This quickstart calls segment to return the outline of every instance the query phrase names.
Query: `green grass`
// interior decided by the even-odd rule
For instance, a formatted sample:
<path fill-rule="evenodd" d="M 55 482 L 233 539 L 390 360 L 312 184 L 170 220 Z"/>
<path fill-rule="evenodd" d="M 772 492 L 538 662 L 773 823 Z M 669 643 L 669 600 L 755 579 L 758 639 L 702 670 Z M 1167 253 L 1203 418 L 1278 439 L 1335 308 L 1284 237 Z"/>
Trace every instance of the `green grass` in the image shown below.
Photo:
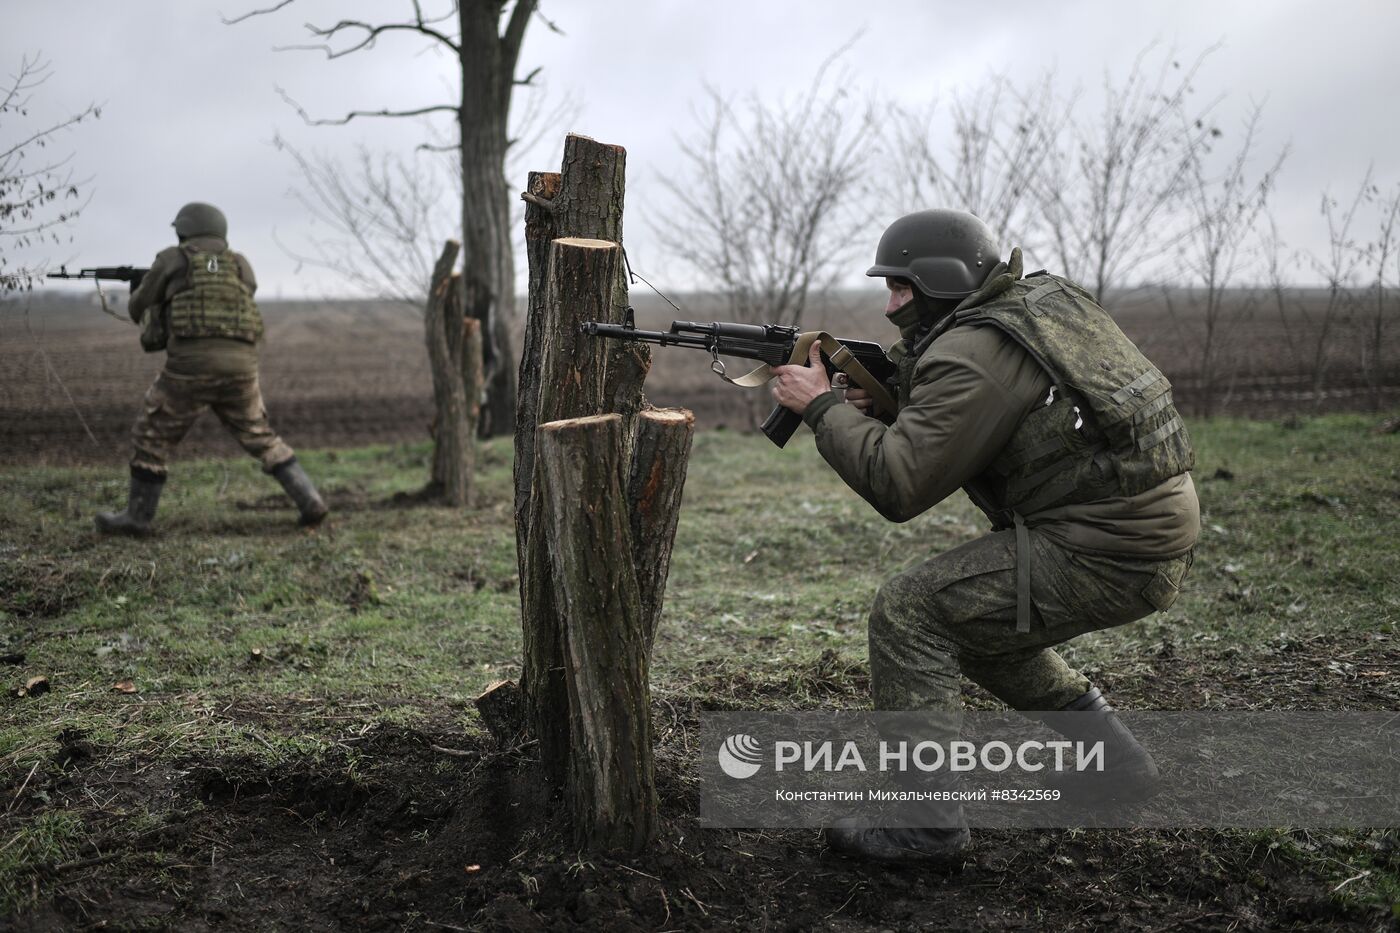
<path fill-rule="evenodd" d="M 167 486 L 153 539 L 101 539 L 92 529 L 91 514 L 125 502 L 123 469 L 7 468 L 0 476 L 0 649 L 25 653 L 24 666 L 0 666 L 9 689 L 36 675 L 48 676 L 52 691 L 41 698 L 4 699 L 0 768 L 11 788 L 58 750 L 60 731 L 79 727 L 111 759 L 237 754 L 275 760 L 321 752 L 338 738 L 381 722 L 470 730 L 478 728 L 470 699 L 491 680 L 518 675 L 520 644 L 508 444 L 495 440 L 481 448 L 480 505 L 471 511 L 388 504 L 394 494 L 414 491 L 426 473 L 428 449 L 421 445 L 306 453 L 302 462 L 333 502 L 356 501 L 315 533 L 297 529 L 291 508 L 270 508 L 277 485 L 246 460 L 178 463 Z M 827 651 L 852 671 L 864 663 L 866 611 L 882 579 L 984 531 L 985 521 L 961 494 L 903 526 L 886 523 L 824 468 L 806 432 L 781 452 L 759 437 L 720 431 L 697 436 L 652 676 L 659 696 L 711 691 L 719 703 L 732 673 L 769 687 L 761 701 L 784 707 L 860 701 L 854 693 L 833 698 L 808 692 L 808 672 Z M 1400 436 L 1370 434 L 1376 416 L 1327 416 L 1294 424 L 1224 420 L 1192 424 L 1205 529 L 1192 576 L 1177 606 L 1140 624 L 1079 639 L 1067 652 L 1079 664 L 1128 666 L 1144 648 L 1169 641 L 1177 653 L 1263 645 L 1313 634 L 1393 632 L 1400 617 Z M 0 842 L 0 879 L 13 879 L 19 866 L 71 858 L 83 833 L 70 815 L 55 811 Z M 1348 885 L 1347 896 L 1392 896 L 1393 873 L 1376 872 L 1384 883 Z M 137 685 L 136 695 L 112 689 L 124 679 Z"/>
<path fill-rule="evenodd" d="M 162 501 L 156 537 L 138 541 L 100 538 L 91 528 L 91 512 L 123 502 L 125 479 L 120 469 L 7 469 L 0 494 L 0 599 L 8 648 L 28 654 L 23 673 L 48 675 L 54 692 L 41 701 L 7 702 L 0 760 L 26 768 L 70 724 L 110 738 L 116 747 L 177 740 L 176 752 L 212 742 L 256 753 L 267 748 L 215 714 L 190 727 L 190 709 L 256 709 L 300 703 L 355 704 L 369 716 L 430 717 L 472 728 L 468 700 L 489 681 L 518 672 L 519 634 L 510 496 L 509 445 L 496 440 L 483 447 L 478 509 L 389 506 L 392 495 L 414 491 L 426 467 L 426 447 L 385 447 L 307 454 L 307 469 L 336 501 L 358 500 L 319 532 L 296 528 L 290 508 L 272 508 L 276 486 L 246 460 L 178 464 Z M 821 464 L 806 434 L 779 452 L 757 437 L 710 431 L 696 438 L 653 677 L 659 691 L 696 678 L 696 672 L 741 663 L 753 671 L 798 668 L 830 649 L 858 661 L 864 653 L 866 609 L 883 578 L 984 531 L 985 521 L 961 494 L 902 526 L 883 521 Z M 1251 644 L 1318 633 L 1392 631 L 1400 612 L 1395 562 L 1400 553 L 1400 437 L 1370 435 L 1371 417 L 1333 416 L 1297 425 L 1229 420 L 1194 425 L 1204 529 L 1196 567 L 1178 606 L 1141 624 L 1080 639 L 1069 649 L 1082 662 L 1103 663 L 1159 641 Z M 315 739 L 327 730 L 290 716 L 281 731 Z M 135 697 L 116 693 L 111 685 L 130 678 L 139 689 Z M 17 686 L 22 669 L 3 669 Z"/>

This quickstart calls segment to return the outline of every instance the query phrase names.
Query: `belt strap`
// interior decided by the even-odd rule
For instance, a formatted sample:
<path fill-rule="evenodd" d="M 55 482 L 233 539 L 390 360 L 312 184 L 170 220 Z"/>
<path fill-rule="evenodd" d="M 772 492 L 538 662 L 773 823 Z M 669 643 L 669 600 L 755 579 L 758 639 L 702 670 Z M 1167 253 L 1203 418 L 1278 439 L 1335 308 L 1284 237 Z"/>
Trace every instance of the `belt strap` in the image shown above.
<path fill-rule="evenodd" d="M 1030 631 L 1031 553 L 1028 530 L 1020 513 L 1013 512 L 1016 540 L 1017 590 L 1017 619 L 1016 632 L 1027 635 Z"/>

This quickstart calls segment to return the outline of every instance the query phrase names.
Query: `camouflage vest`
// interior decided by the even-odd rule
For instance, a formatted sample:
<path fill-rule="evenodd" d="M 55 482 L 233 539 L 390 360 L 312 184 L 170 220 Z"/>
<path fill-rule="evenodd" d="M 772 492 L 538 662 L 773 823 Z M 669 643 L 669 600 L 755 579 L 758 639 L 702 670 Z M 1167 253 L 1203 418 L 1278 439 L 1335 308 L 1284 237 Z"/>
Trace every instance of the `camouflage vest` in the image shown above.
<path fill-rule="evenodd" d="M 181 338 L 198 338 L 215 337 L 237 339 L 256 344 L 263 334 L 262 319 L 248 287 L 241 279 L 233 252 L 226 249 L 220 252 L 202 252 L 193 247 L 183 246 L 189 262 L 188 285 L 171 298 L 169 313 L 170 333 Z"/>
<path fill-rule="evenodd" d="M 1050 508 L 1108 497 L 1136 495 L 1194 467 L 1194 450 L 1173 401 L 1168 380 L 1136 347 L 1086 291 L 1066 280 L 1044 272 L 1018 280 L 986 303 L 954 313 L 944 326 L 995 326 L 1013 338 L 1050 376 L 1054 386 L 1045 404 L 1033 408 L 986 472 L 965 489 L 998 527 L 1010 527 L 1016 519 Z"/>

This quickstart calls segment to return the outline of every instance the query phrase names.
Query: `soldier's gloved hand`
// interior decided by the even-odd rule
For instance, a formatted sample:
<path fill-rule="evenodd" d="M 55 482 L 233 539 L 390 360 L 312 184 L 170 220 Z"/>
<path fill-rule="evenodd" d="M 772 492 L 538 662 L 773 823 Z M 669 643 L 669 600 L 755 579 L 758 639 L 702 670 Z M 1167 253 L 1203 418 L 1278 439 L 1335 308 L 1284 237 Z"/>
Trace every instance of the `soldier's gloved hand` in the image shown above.
<path fill-rule="evenodd" d="M 790 364 L 773 368 L 772 396 L 777 403 L 800 415 L 812 400 L 831 391 L 831 385 L 820 356 L 821 350 L 819 344 L 814 343 L 811 348 L 807 365 Z"/>
<path fill-rule="evenodd" d="M 873 416 L 874 401 L 870 393 L 864 389 L 853 385 L 846 390 L 845 399 L 847 403 L 853 405 L 864 415 Z"/>
<path fill-rule="evenodd" d="M 144 277 L 144 273 L 137 272 L 133 273 L 129 282 L 130 290 L 131 292 L 135 292 L 139 287 Z"/>

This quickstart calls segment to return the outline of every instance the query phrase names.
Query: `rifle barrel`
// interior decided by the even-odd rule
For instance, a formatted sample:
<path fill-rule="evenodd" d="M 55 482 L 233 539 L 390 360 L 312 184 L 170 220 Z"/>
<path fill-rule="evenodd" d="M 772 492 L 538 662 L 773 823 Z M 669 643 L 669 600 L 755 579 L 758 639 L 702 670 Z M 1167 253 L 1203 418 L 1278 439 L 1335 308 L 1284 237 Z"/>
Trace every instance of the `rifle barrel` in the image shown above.
<path fill-rule="evenodd" d="M 697 348 L 709 348 L 714 338 L 698 335 L 642 330 L 629 326 L 590 321 L 582 324 L 583 333 L 594 336 L 639 342 L 653 343 L 663 346 L 679 346 Z"/>

